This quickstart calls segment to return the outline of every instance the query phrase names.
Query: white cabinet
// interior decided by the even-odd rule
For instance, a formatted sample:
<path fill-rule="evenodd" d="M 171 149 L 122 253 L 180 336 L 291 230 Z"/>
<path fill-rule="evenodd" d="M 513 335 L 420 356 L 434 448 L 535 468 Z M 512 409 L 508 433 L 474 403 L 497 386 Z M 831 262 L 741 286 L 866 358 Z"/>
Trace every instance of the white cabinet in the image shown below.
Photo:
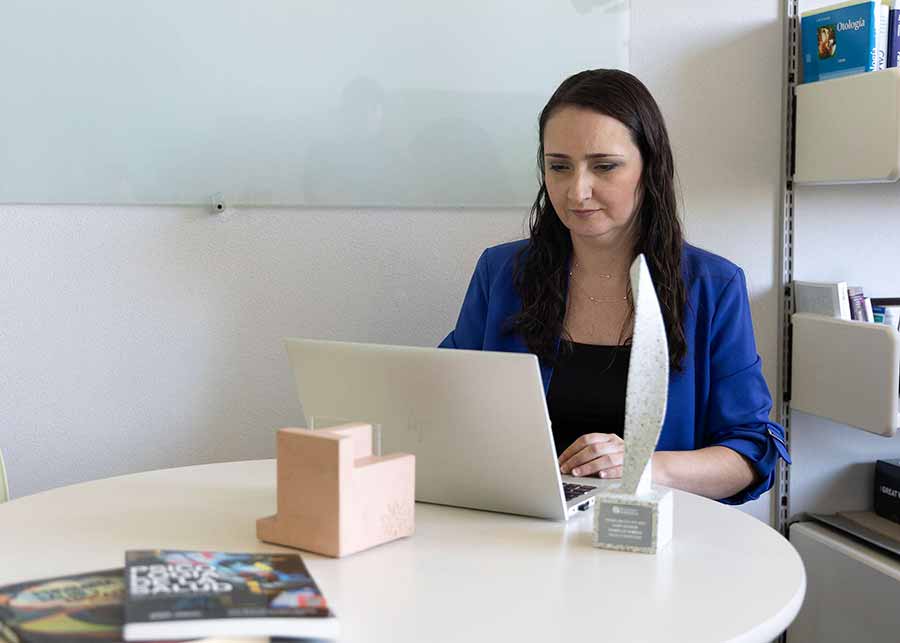
<path fill-rule="evenodd" d="M 812 522 L 799 522 L 790 527 L 790 540 L 802 558 L 807 574 L 807 589 L 804 603 L 797 617 L 788 630 L 787 643 L 884 643 L 898 641 L 900 635 L 900 561 L 890 556 L 827 527 Z"/>

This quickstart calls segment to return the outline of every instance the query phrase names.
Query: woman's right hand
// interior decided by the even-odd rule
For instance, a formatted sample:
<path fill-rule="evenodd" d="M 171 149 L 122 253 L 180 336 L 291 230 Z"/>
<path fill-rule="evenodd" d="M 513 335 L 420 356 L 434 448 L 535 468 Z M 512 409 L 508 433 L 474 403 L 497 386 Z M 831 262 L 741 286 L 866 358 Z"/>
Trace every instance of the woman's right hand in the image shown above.
<path fill-rule="evenodd" d="M 592 433 L 580 436 L 558 458 L 561 473 L 577 476 L 595 475 L 601 478 L 621 478 L 624 458 L 624 440 L 616 434 Z"/>

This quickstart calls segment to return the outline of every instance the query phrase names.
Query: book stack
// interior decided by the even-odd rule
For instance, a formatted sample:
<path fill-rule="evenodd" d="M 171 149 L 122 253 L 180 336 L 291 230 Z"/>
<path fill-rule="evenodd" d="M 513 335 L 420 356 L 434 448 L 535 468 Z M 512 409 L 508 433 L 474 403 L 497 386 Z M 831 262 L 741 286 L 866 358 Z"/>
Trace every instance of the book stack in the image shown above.
<path fill-rule="evenodd" d="M 204 643 L 290 641 L 297 637 L 327 639 L 337 637 L 337 621 L 301 559 L 297 554 L 244 554 L 163 550 L 126 551 L 126 567 L 26 582 L 0 588 L 0 640 L 9 643 L 91 643 L 127 641 L 178 641 L 202 639 Z"/>
<path fill-rule="evenodd" d="M 865 296 L 863 286 L 848 286 L 846 282 L 821 282 L 793 281 L 794 312 L 800 312 L 818 314 L 840 319 L 887 324 L 900 331 L 900 298 L 870 298 Z"/>
<path fill-rule="evenodd" d="M 801 42 L 803 66 L 802 82 L 807 83 L 898 66 L 900 55 L 900 0 L 852 0 L 801 13 Z"/>

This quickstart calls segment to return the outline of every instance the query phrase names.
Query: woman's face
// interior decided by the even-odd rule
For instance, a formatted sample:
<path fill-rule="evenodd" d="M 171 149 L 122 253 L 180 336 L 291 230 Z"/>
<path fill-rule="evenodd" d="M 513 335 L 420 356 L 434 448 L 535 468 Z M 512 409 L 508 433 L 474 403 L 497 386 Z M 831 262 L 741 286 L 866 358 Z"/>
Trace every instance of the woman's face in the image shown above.
<path fill-rule="evenodd" d="M 627 240 L 630 233 L 630 224 L 640 197 L 640 184 L 643 167 L 640 151 L 632 141 L 629 131 L 621 122 L 611 117 L 585 108 L 566 106 L 553 113 L 546 123 L 544 133 L 544 153 L 545 181 L 551 202 L 562 223 L 569 229 L 574 241 L 578 237 L 605 245 Z"/>

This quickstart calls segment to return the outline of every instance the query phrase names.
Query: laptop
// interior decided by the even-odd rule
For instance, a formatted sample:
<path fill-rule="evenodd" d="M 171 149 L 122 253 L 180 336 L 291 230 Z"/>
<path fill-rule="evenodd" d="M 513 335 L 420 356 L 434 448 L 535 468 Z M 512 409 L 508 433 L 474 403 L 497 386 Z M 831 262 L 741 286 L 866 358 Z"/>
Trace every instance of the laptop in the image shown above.
<path fill-rule="evenodd" d="M 381 425 L 382 453 L 404 452 L 416 455 L 416 497 L 418 501 L 563 521 L 591 507 L 596 494 L 611 485 L 613 481 L 560 475 L 537 357 L 531 354 L 395 346 L 302 339 L 285 339 L 305 417 L 330 417 Z"/>

